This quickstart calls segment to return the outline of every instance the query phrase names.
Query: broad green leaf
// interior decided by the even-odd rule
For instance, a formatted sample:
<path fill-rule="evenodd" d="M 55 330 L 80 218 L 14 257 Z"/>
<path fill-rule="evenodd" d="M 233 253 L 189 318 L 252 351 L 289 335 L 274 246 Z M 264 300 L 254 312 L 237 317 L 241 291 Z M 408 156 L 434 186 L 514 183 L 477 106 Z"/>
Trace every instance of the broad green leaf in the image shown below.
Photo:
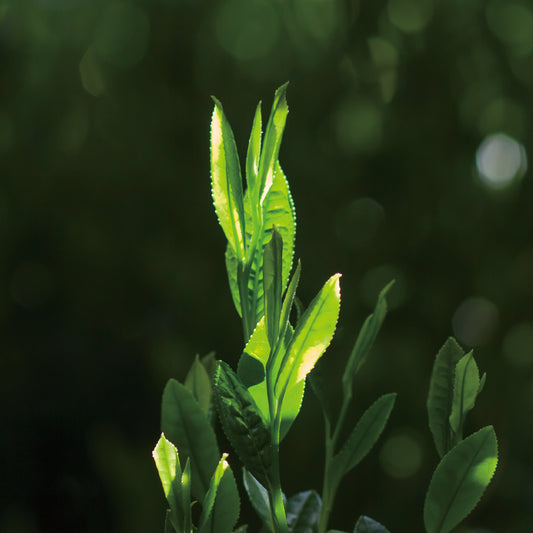
<path fill-rule="evenodd" d="M 264 318 L 262 318 L 246 346 L 239 362 L 238 371 L 239 376 L 248 389 L 266 422 L 270 425 L 270 418 L 266 380 L 266 367 L 270 352 L 270 347 L 267 336 Z M 283 402 L 281 416 L 281 438 L 285 437 L 301 408 L 305 385 L 305 381 L 301 381 L 287 391 Z M 283 357 L 293 332 L 290 324 L 285 335 L 285 340 L 281 345 L 279 352 Z M 273 367 L 274 376 L 278 371 L 282 358 L 278 358 Z"/>
<path fill-rule="evenodd" d="M 231 533 L 238 520 L 240 512 L 240 499 L 234 475 L 230 467 L 226 471 L 221 480 L 219 486 L 215 500 L 213 509 L 206 528 L 207 531 L 214 531 L 218 533 Z"/>
<path fill-rule="evenodd" d="M 224 452 L 211 479 L 209 488 L 202 503 L 202 511 L 199 523 L 199 529 L 200 533 L 208 533 L 213 530 L 213 528 L 205 529 L 212 512 L 217 494 L 218 489 L 224 475 L 229 467 L 229 463 L 226 461 L 228 454 Z"/>
<path fill-rule="evenodd" d="M 220 456 L 214 431 L 198 403 L 190 391 L 184 385 L 171 378 L 164 389 L 162 404 L 161 428 L 166 437 L 178 448 L 182 461 L 190 458 L 192 477 L 192 494 L 199 499 L 203 499 L 209 487 L 211 476 L 217 466 Z"/>
<path fill-rule="evenodd" d="M 171 442 L 166 439 L 164 433 L 162 433 L 152 453 L 153 458 L 156 465 L 166 498 L 170 508 L 166 520 L 166 527 L 171 527 L 179 530 L 184 521 L 184 515 L 182 506 L 181 479 L 182 474 L 177 449 Z"/>
<path fill-rule="evenodd" d="M 254 118 L 248 146 L 246 162 L 246 178 L 248 189 L 251 191 L 257 190 L 257 181 L 258 177 L 261 147 L 262 118 L 261 115 L 261 101 L 257 106 Z M 258 204 L 258 198 L 251 201 Z"/>
<path fill-rule="evenodd" d="M 220 224 L 225 234 L 229 244 L 239 258 L 245 257 L 245 237 L 246 233 L 244 212 L 242 180 L 238 155 L 235 140 L 230 126 L 224 114 L 222 106 L 218 100 L 213 97 L 215 104 L 211 124 L 211 170 L 212 194 L 216 213 Z"/>
<path fill-rule="evenodd" d="M 248 283 L 248 300 L 245 304 L 254 311 L 256 324 L 264 314 L 263 278 L 262 265 L 264 248 L 271 239 L 272 227 L 274 226 L 283 238 L 282 285 L 284 289 L 287 284 L 292 266 L 294 251 L 294 243 L 296 227 L 294 205 L 287 181 L 278 162 L 275 168 L 274 181 L 261 207 L 262 211 L 263 223 L 261 228 L 255 229 L 249 189 L 245 195 L 245 216 L 247 232 L 246 239 L 251 242 L 253 229 L 262 230 L 258 238 L 258 247 L 251 259 L 250 270 L 250 277 Z M 225 257 L 229 283 L 235 307 L 242 318 L 242 313 L 237 274 L 239 266 L 239 260 L 232 248 L 228 244 Z"/>
<path fill-rule="evenodd" d="M 264 486 L 260 484 L 254 476 L 244 468 L 243 471 L 243 484 L 253 507 L 257 513 L 262 522 L 270 532 L 274 530 L 271 518 L 268 492 Z"/>
<path fill-rule="evenodd" d="M 474 407 L 480 384 L 479 371 L 472 351 L 460 359 L 456 365 L 452 409 L 449 418 L 450 425 L 453 431 L 457 434 L 461 434 L 463 423 L 467 413 Z"/>
<path fill-rule="evenodd" d="M 267 485 L 270 474 L 271 456 L 270 434 L 264 423 L 262 415 L 253 398 L 239 378 L 226 363 L 219 361 L 214 386 L 216 403 L 222 425 L 225 433 L 244 465 L 263 485 Z"/>
<path fill-rule="evenodd" d="M 304 379 L 324 352 L 331 342 L 336 328 L 340 307 L 340 274 L 335 274 L 326 282 L 318 294 L 308 307 L 301 319 L 295 331 L 281 365 L 275 390 L 282 395 L 284 390 L 289 390 Z"/>
<path fill-rule="evenodd" d="M 387 313 L 387 305 L 386 296 L 394 283 L 392 280 L 388 285 L 384 287 L 378 296 L 377 302 L 373 313 L 369 315 L 363 324 L 348 360 L 342 379 L 343 387 L 343 393 L 346 398 L 351 398 L 352 394 L 353 378 L 364 363 L 382 325 Z"/>
<path fill-rule="evenodd" d="M 317 533 L 321 510 L 322 503 L 319 494 L 313 490 L 308 490 L 297 494 L 289 498 L 286 507 L 287 522 L 290 533 Z"/>
<path fill-rule="evenodd" d="M 261 203 L 263 203 L 272 185 L 280 148 L 283 133 L 288 113 L 288 107 L 286 99 L 286 93 L 288 82 L 277 89 L 275 93 L 271 111 L 265 132 L 260 161 L 258 175 L 259 195 L 255 194 L 251 197 L 260 198 Z"/>
<path fill-rule="evenodd" d="M 355 526 L 354 533 L 389 533 L 388 529 L 378 522 L 367 516 L 361 515 L 358 520 Z"/>
<path fill-rule="evenodd" d="M 446 341 L 438 353 L 434 363 L 431 377 L 427 402 L 427 406 L 430 430 L 431 430 L 437 451 L 440 457 L 443 457 L 451 447 L 451 432 L 449 424 L 449 417 L 452 411 L 454 383 L 455 379 L 455 368 L 458 361 L 460 360 L 464 353 L 462 349 L 453 338 L 449 337 Z"/>
<path fill-rule="evenodd" d="M 396 397 L 396 393 L 390 393 L 382 396 L 369 407 L 362 416 L 342 447 L 338 454 L 333 457 L 331 465 L 331 474 L 337 482 L 349 471 L 353 468 L 368 454 L 379 438 L 385 427 L 395 402 Z"/>
<path fill-rule="evenodd" d="M 267 336 L 271 350 L 274 350 L 277 342 L 280 324 L 280 319 L 282 303 L 282 269 L 283 241 L 281 236 L 274 226 L 271 240 L 265 247 L 263 257 L 263 284 L 265 299 L 265 320 L 267 328 Z"/>
<path fill-rule="evenodd" d="M 462 441 L 442 458 L 434 473 L 426 496 L 424 508 L 424 522 L 427 533 L 447 533 L 459 524 L 473 509 L 477 504 L 491 480 L 496 469 L 498 458 L 497 438 L 492 426 L 487 426 Z"/>
<path fill-rule="evenodd" d="M 209 376 L 205 367 L 200 361 L 197 355 L 193 364 L 186 377 L 184 384 L 186 388 L 190 391 L 197 401 L 205 415 L 207 416 L 209 412 L 211 401 L 211 385 Z"/>

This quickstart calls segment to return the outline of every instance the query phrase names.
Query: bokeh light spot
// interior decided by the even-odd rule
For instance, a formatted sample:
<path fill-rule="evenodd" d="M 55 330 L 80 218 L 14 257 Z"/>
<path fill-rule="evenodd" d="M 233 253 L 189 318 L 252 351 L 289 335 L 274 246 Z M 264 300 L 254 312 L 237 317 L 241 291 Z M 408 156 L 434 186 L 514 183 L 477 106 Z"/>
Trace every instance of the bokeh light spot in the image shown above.
<path fill-rule="evenodd" d="M 527 159 L 525 148 L 515 140 L 507 135 L 502 133 L 487 136 L 480 145 L 476 153 L 476 164 L 480 180 L 489 187 L 495 189 L 501 189 L 523 176 L 527 168 Z"/>
<path fill-rule="evenodd" d="M 512 327 L 505 335 L 502 348 L 504 357 L 512 365 L 521 368 L 533 366 L 533 324 L 530 322 L 522 322 Z"/>
<path fill-rule="evenodd" d="M 279 22 L 277 14 L 271 3 L 261 0 L 230 0 L 223 5 L 216 19 L 215 25 L 217 38 L 224 49 L 238 60 L 246 61 L 260 58 L 268 55 L 277 42 L 279 31 Z"/>
<path fill-rule="evenodd" d="M 369 309 L 373 309 L 375 305 L 377 296 L 379 293 L 390 281 L 395 280 L 395 284 L 387 296 L 387 301 L 389 309 L 394 309 L 399 307 L 407 300 L 409 293 L 409 286 L 405 275 L 399 267 L 392 265 L 385 264 L 370 269 L 362 278 L 360 284 L 360 294 L 363 301 Z"/>
<path fill-rule="evenodd" d="M 398 50 L 388 41 L 379 37 L 373 37 L 368 39 L 368 44 L 371 58 L 374 65 L 383 100 L 387 103 L 391 101 L 395 91 L 397 78 L 396 71 L 398 60 Z"/>
<path fill-rule="evenodd" d="M 413 476 L 420 468 L 422 461 L 422 448 L 417 438 L 408 431 L 406 431 L 390 437 L 385 441 L 380 451 L 379 460 L 381 467 L 385 473 L 391 477 L 399 479 L 404 479 Z"/>
<path fill-rule="evenodd" d="M 508 45 L 514 47 L 516 53 L 523 55 L 533 51 L 533 10 L 522 3 L 494 1 L 489 4 L 486 13 L 488 25 L 495 35 L 502 41 Z"/>
<path fill-rule="evenodd" d="M 407 33 L 420 31 L 425 28 L 431 18 L 433 5 L 431 0 L 389 0 L 387 7 L 388 16 L 391 23 L 401 30 Z"/>
<path fill-rule="evenodd" d="M 335 114 L 334 122 L 337 140 L 340 147 L 348 156 L 358 152 L 373 152 L 378 148 L 381 142 L 382 134 L 383 122 L 381 111 L 377 106 L 370 102 L 360 102 L 349 100 L 342 103 Z"/>
<path fill-rule="evenodd" d="M 80 62 L 79 68 L 81 81 L 84 88 L 90 95 L 97 96 L 103 94 L 105 87 L 102 71 L 96 52 L 93 46 L 90 46 L 87 50 Z"/>
<path fill-rule="evenodd" d="M 340 241 L 349 248 L 360 248 L 369 244 L 374 238 L 384 218 L 384 209 L 380 204 L 371 198 L 360 198 L 351 202 L 339 211 L 336 216 L 335 225 L 335 232 Z"/>
<path fill-rule="evenodd" d="M 294 3 L 294 9 L 295 17 L 310 35 L 317 40 L 322 41 L 327 41 L 337 32 L 338 32 L 342 22 L 342 14 L 340 4 L 337 0 L 296 0 Z"/>
<path fill-rule="evenodd" d="M 467 299 L 461 303 L 455 312 L 452 319 L 452 325 L 455 336 L 461 342 L 471 346 L 479 346 L 487 343 L 498 326 L 499 318 L 498 308 L 491 302 L 485 298 L 475 297 Z"/>
<path fill-rule="evenodd" d="M 94 44 L 99 57 L 111 65 L 123 68 L 128 68 L 137 64 L 144 56 L 147 50 L 150 26 L 148 18 L 140 8 L 132 4 L 124 2 L 111 3 L 104 13 L 96 29 Z"/>

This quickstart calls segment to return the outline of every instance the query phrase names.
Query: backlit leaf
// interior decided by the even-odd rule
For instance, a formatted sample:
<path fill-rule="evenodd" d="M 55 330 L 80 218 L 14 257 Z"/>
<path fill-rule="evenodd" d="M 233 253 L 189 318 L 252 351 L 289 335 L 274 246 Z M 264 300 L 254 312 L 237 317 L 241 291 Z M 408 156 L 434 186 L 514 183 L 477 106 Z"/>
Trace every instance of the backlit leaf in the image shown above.
<path fill-rule="evenodd" d="M 498 457 L 497 438 L 492 426 L 487 426 L 460 442 L 442 458 L 434 473 L 426 496 L 424 508 L 424 521 L 427 533 L 447 533 L 459 524 L 473 509 L 477 504 L 491 480 L 496 469 Z"/>
<path fill-rule="evenodd" d="M 248 146 L 246 162 L 246 179 L 248 188 L 250 191 L 257 190 L 257 183 L 259 168 L 261 145 L 261 131 L 262 127 L 261 106 L 261 101 L 257 106 L 254 118 Z"/>
<path fill-rule="evenodd" d="M 263 257 L 263 284 L 265 299 L 265 319 L 267 330 L 267 335 L 270 347 L 273 350 L 277 342 L 280 324 L 280 318 L 282 303 L 282 266 L 283 244 L 282 237 L 274 226 L 271 240 L 265 247 Z"/>
<path fill-rule="evenodd" d="M 455 368 L 457 363 L 464 353 L 462 349 L 453 338 L 449 337 L 446 341 L 438 353 L 433 366 L 427 402 L 427 406 L 429 422 L 429 426 L 432 433 L 436 448 L 440 456 L 443 457 L 451 447 L 451 432 L 449 422 L 449 417 L 452 411 L 453 399 L 453 393 L 455 378 Z"/>
<path fill-rule="evenodd" d="M 199 523 L 199 529 L 200 533 L 208 533 L 213 530 L 212 524 L 209 529 L 205 529 L 213 509 L 219 486 L 226 471 L 229 467 L 229 464 L 226 459 L 228 454 L 225 453 L 220 460 L 211 479 L 209 488 L 202 503 L 202 511 Z"/>
<path fill-rule="evenodd" d="M 211 127 L 211 172 L 212 194 L 216 213 L 220 224 L 225 234 L 229 244 L 237 256 L 242 258 L 245 254 L 245 237 L 246 233 L 244 211 L 242 180 L 238 155 L 235 141 L 232 130 L 224 114 L 222 106 L 218 100 L 213 97 L 215 104 L 212 116 Z"/>
<path fill-rule="evenodd" d="M 324 352 L 331 342 L 336 328 L 340 307 L 340 274 L 336 274 L 328 280 L 303 314 L 288 347 L 287 352 L 281 365 L 276 391 L 289 390 L 304 379 Z"/>
<path fill-rule="evenodd" d="M 270 346 L 267 338 L 264 317 L 259 323 L 246 346 L 239 362 L 238 369 L 239 376 L 248 389 L 268 425 L 270 418 L 266 380 L 266 366 L 270 351 Z M 283 403 L 281 415 L 281 438 L 285 437 L 301 408 L 305 385 L 304 380 L 287 390 Z M 289 325 L 285 338 L 281 345 L 280 353 L 282 357 L 293 333 L 292 329 Z M 281 358 L 278 358 L 273 367 L 274 376 L 279 369 Z"/>

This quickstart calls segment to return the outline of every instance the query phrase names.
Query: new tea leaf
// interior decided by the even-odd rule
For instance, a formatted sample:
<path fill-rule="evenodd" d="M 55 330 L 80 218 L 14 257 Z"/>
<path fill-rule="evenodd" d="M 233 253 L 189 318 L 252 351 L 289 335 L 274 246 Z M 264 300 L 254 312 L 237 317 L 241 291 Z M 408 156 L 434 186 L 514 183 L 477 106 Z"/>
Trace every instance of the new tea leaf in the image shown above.
<path fill-rule="evenodd" d="M 451 447 L 451 433 L 449 423 L 449 418 L 452 410 L 455 378 L 455 370 L 457 362 L 460 360 L 464 353 L 462 349 L 453 338 L 448 338 L 438 353 L 433 366 L 427 402 L 427 406 L 429 422 L 429 426 L 432 433 L 436 448 L 440 456 L 443 457 Z"/>
<path fill-rule="evenodd" d="M 257 183 L 259 168 L 261 145 L 262 122 L 261 111 L 261 102 L 259 102 L 257 106 L 254 118 L 248 146 L 246 162 L 246 179 L 249 192 L 257 189 Z M 253 201 L 254 206 L 259 203 L 255 198 L 251 199 L 250 197 L 247 199 Z"/>
<path fill-rule="evenodd" d="M 202 500 L 209 487 L 211 476 L 217 466 L 220 456 L 214 432 L 205 414 L 192 394 L 185 386 L 171 378 L 164 389 L 162 405 L 161 426 L 162 431 L 171 442 L 178 448 L 182 461 L 190 458 L 192 477 L 192 494 Z"/>
<path fill-rule="evenodd" d="M 266 380 L 266 367 L 270 352 L 270 347 L 267 336 L 264 317 L 259 323 L 244 350 L 238 366 L 238 374 L 254 399 L 266 422 L 270 424 L 270 418 Z M 301 381 L 294 386 L 287 390 L 282 406 L 281 417 L 281 439 L 285 436 L 299 412 L 301 408 L 305 385 L 305 381 Z M 292 329 L 289 325 L 279 351 L 282 356 L 285 352 L 293 334 Z M 277 373 L 281 362 L 278 358 L 273 367 L 273 372 Z"/>
<path fill-rule="evenodd" d="M 472 351 L 460 359 L 456 365 L 452 409 L 449 418 L 450 426 L 456 434 L 462 434 L 462 426 L 467 413 L 473 408 L 479 391 L 480 385 L 479 371 L 472 352 Z"/>
<path fill-rule="evenodd" d="M 389 533 L 388 529 L 378 522 L 367 516 L 362 515 L 359 518 L 355 526 L 354 533 Z"/>
<path fill-rule="evenodd" d="M 211 479 L 209 488 L 202 503 L 202 511 L 199 523 L 199 531 L 202 533 L 212 531 L 213 528 L 206 529 L 206 525 L 213 509 L 219 486 L 226 471 L 229 467 L 229 463 L 226 461 L 228 454 L 223 454 Z"/>
<path fill-rule="evenodd" d="M 288 501 L 286 506 L 287 520 L 290 533 L 317 533 L 320 516 L 321 506 L 322 503 L 319 495 L 314 490 L 308 490 L 297 494 L 291 497 Z"/>
<path fill-rule="evenodd" d="M 367 317 L 361 329 L 353 348 L 346 366 L 342 379 L 344 396 L 351 399 L 352 391 L 353 378 L 365 361 L 387 314 L 387 305 L 386 296 L 395 281 L 391 281 L 387 286 L 383 288 L 378 297 L 376 305 L 373 313 Z"/>
<path fill-rule="evenodd" d="M 263 256 L 263 283 L 265 298 L 265 320 L 267 328 L 267 336 L 272 352 L 277 342 L 280 324 L 280 318 L 282 303 L 282 266 L 283 244 L 282 237 L 274 226 L 271 241 L 266 245 Z"/>
<path fill-rule="evenodd" d="M 212 116 L 211 127 L 211 170 L 212 194 L 215 208 L 219 222 L 230 245 L 238 257 L 245 257 L 245 222 L 241 170 L 236 145 L 232 130 L 224 114 L 222 106 L 218 100 L 213 97 L 215 104 Z"/>
<path fill-rule="evenodd" d="M 442 458 L 434 473 L 426 496 L 424 508 L 424 521 L 427 533 L 447 533 L 460 523 L 474 508 L 483 494 L 491 479 L 496 469 L 498 457 L 497 439 L 492 426 L 487 426 L 462 441 Z"/>
<path fill-rule="evenodd" d="M 219 361 L 214 385 L 216 402 L 222 425 L 225 433 L 243 463 L 263 485 L 267 484 L 270 473 L 271 451 L 270 434 L 263 421 L 262 415 L 249 392 L 237 376 L 226 363 Z"/>
<path fill-rule="evenodd" d="M 366 410 L 349 436 L 341 450 L 332 460 L 332 475 L 337 481 L 350 470 L 356 466 L 369 452 L 377 441 L 385 427 L 395 402 L 396 397 L 396 393 L 390 393 L 382 396 Z"/>

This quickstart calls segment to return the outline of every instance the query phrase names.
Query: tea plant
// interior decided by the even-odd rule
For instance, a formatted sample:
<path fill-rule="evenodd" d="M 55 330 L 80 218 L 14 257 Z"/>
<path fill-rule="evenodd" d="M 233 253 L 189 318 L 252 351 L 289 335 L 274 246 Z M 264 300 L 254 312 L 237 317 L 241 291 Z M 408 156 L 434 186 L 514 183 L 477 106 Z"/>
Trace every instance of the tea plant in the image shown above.
<path fill-rule="evenodd" d="M 305 310 L 297 302 L 296 293 L 302 271 L 299 261 L 293 270 L 295 213 L 289 186 L 277 159 L 288 110 L 285 85 L 277 89 L 263 140 L 261 106 L 257 105 L 247 152 L 245 168 L 245 191 L 234 136 L 221 105 L 216 98 L 211 125 L 211 170 L 212 192 L 216 214 L 227 239 L 225 260 L 233 303 L 242 320 L 244 348 L 236 369 L 210 355 L 194 362 L 183 384 L 171 378 L 163 392 L 161 425 L 162 433 L 153 454 L 169 507 L 166 514 L 165 533 L 226 533 L 246 531 L 246 526 L 237 527 L 241 503 L 234 473 L 228 462 L 228 453 L 220 453 L 214 428 L 217 416 L 230 443 L 242 466 L 242 482 L 250 502 L 260 518 L 263 532 L 288 533 L 326 533 L 336 493 L 344 477 L 368 454 L 382 433 L 395 403 L 396 393 L 384 394 L 371 405 L 341 444 L 356 375 L 366 360 L 387 313 L 387 298 L 392 282 L 380 292 L 374 311 L 363 324 L 341 377 L 342 403 L 337 417 L 332 412 L 315 365 L 330 344 L 336 328 L 340 305 L 340 273 L 331 276 Z M 428 486 L 423 515 L 427 533 L 447 533 L 466 517 L 476 505 L 490 481 L 497 465 L 497 440 L 491 425 L 463 439 L 464 422 L 485 382 L 470 351 L 466 356 L 455 341 L 449 338 L 437 355 L 432 373 L 427 404 L 430 428 L 441 459 Z M 283 493 L 279 459 L 281 443 L 301 409 L 306 380 L 318 397 L 325 424 L 325 464 L 322 494 L 310 489 L 287 498 Z M 354 532 L 386 532 L 387 528 L 363 514 L 356 522 Z"/>

